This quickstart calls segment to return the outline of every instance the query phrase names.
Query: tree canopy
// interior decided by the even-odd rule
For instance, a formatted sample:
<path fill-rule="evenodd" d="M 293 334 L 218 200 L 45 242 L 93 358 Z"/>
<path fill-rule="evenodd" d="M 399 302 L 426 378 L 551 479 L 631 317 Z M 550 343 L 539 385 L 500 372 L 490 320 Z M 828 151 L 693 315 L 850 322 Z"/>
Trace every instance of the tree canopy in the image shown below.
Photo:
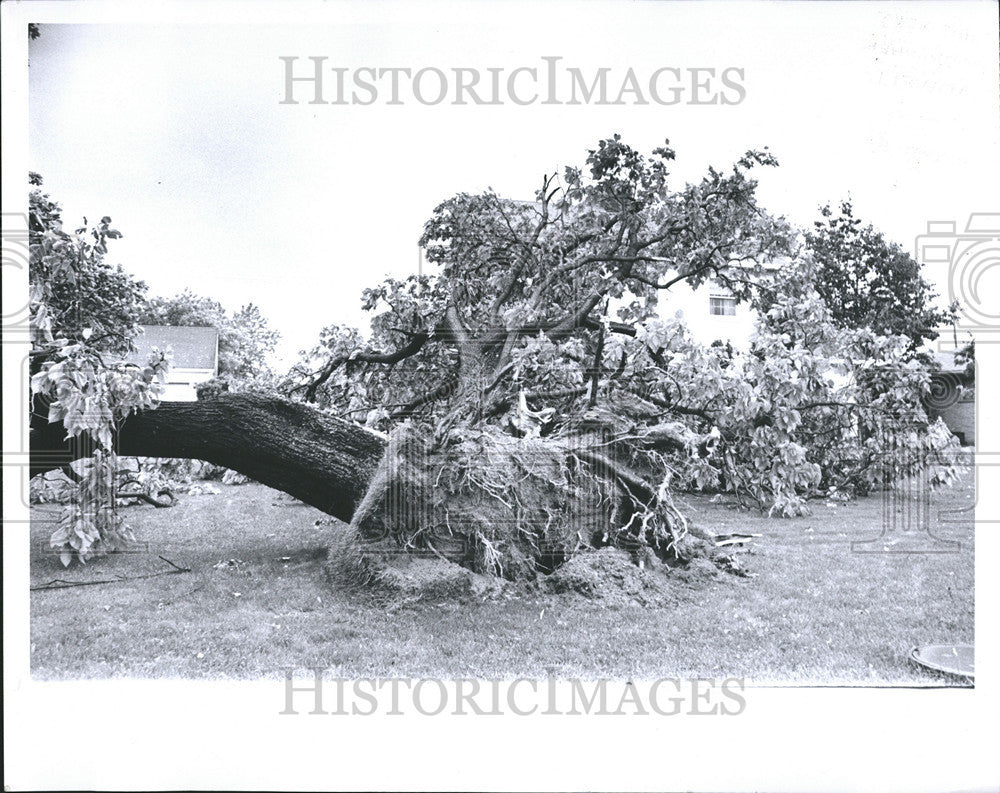
<path fill-rule="evenodd" d="M 844 328 L 867 328 L 880 335 L 906 335 L 911 341 L 911 350 L 915 352 L 926 342 L 937 338 L 939 328 L 954 320 L 954 308 L 945 309 L 935 306 L 937 295 L 921 273 L 920 264 L 897 244 L 886 240 L 882 232 L 856 217 L 851 201 L 843 201 L 837 212 L 828 204 L 821 208 L 822 220 L 816 221 L 813 230 L 806 234 L 806 245 L 815 263 L 808 279 L 827 307 L 833 322 Z"/>
<path fill-rule="evenodd" d="M 787 223 L 764 212 L 757 204 L 752 168 L 777 164 L 768 152 L 748 152 L 727 174 L 711 169 L 699 183 L 671 187 L 669 167 L 676 154 L 667 143 L 646 157 L 615 136 L 590 152 L 585 169 L 571 168 L 544 178 L 532 201 L 513 201 L 490 192 L 480 195 L 459 194 L 437 206 L 420 242 L 434 271 L 384 282 L 365 291 L 362 305 L 372 313 L 370 341 L 348 328 L 329 327 L 309 359 L 293 373 L 289 391 L 356 417 L 367 409 L 375 421 L 430 411 L 442 402 L 473 396 L 475 418 L 497 419 L 521 392 L 581 396 L 588 378 L 597 383 L 607 334 L 635 335 L 637 325 L 655 316 L 661 294 L 683 282 L 696 286 L 711 278 L 728 286 L 745 299 L 750 293 L 754 269 L 789 250 L 793 236 Z"/>

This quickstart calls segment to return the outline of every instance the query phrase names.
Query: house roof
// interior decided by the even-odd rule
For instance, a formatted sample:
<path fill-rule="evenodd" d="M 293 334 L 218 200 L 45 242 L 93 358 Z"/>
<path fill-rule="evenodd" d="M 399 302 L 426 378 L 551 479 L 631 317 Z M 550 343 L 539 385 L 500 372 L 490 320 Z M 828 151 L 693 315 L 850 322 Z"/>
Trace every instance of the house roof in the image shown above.
<path fill-rule="evenodd" d="M 169 348 L 173 354 L 171 364 L 172 368 L 209 370 L 216 371 L 218 354 L 218 331 L 215 327 L 140 325 L 142 333 L 134 339 L 136 350 L 130 357 L 131 362 L 145 364 L 153 347 L 161 351 Z"/>

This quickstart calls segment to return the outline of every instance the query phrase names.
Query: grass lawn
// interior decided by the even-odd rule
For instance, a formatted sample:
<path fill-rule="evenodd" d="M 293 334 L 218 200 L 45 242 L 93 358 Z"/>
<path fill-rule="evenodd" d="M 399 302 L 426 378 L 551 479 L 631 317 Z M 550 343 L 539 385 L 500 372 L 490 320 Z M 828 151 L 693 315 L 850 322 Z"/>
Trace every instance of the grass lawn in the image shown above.
<path fill-rule="evenodd" d="M 33 675 L 42 679 L 115 677 L 250 678 L 281 676 L 285 667 L 323 666 L 345 677 L 441 676 L 446 677 L 576 676 L 626 678 L 739 676 L 757 684 L 966 685 L 965 681 L 917 668 L 906 656 L 914 644 L 973 642 L 973 528 L 971 511 L 935 530 L 938 536 L 961 543 L 959 551 L 947 553 L 858 553 L 850 543 L 877 536 L 883 523 L 883 500 L 880 495 L 844 505 L 815 504 L 813 516 L 775 520 L 700 496 L 684 499 L 697 523 L 716 532 L 741 531 L 763 534 L 743 560 L 754 577 L 721 576 L 692 582 L 676 580 L 677 603 L 665 608 L 613 607 L 579 596 L 523 591 L 505 600 L 467 604 L 423 603 L 389 611 L 366 598 L 331 589 L 320 569 L 325 535 L 334 528 L 315 524 L 322 514 L 261 485 L 221 486 L 219 494 L 186 496 L 176 508 L 129 507 L 125 514 L 142 544 L 136 553 L 117 554 L 66 570 L 46 546 L 57 509 L 47 506 L 33 508 L 31 578 L 33 587 L 58 579 L 77 581 L 126 577 L 134 580 L 31 593 L 31 654 Z M 931 514 L 973 506 L 972 473 L 956 487 L 934 493 Z M 872 547 L 896 548 L 925 538 L 896 532 Z M 171 569 L 159 554 L 192 572 L 133 579 Z M 889 509 L 899 517 L 916 503 L 904 498 Z"/>

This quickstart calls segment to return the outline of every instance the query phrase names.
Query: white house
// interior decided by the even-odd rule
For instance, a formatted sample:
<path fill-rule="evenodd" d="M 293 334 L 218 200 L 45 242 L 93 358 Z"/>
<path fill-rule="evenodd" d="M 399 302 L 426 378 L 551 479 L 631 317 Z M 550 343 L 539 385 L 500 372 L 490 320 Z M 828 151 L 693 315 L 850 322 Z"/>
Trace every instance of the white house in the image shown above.
<path fill-rule="evenodd" d="M 196 386 L 215 377 L 218 370 L 218 330 L 212 327 L 141 325 L 141 333 L 134 341 L 136 348 L 129 361 L 143 365 L 154 348 L 161 351 L 168 350 L 173 353 L 165 390 L 162 401 L 195 401 L 197 397 Z"/>
<path fill-rule="evenodd" d="M 657 313 L 662 317 L 676 316 L 683 320 L 695 341 L 707 345 L 715 341 L 728 342 L 735 347 L 745 349 L 754 328 L 755 313 L 746 302 L 739 303 L 728 289 L 717 282 L 709 281 L 694 289 L 685 282 L 676 284 L 660 298 Z"/>

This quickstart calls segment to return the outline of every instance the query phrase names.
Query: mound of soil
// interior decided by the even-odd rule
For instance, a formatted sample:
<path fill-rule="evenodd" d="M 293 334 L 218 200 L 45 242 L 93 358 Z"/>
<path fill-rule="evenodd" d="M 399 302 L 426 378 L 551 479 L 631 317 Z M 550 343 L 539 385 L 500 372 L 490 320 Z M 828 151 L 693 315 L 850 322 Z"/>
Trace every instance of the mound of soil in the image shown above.
<path fill-rule="evenodd" d="M 676 605 L 684 591 L 717 577 L 730 557 L 722 556 L 713 559 L 700 557 L 676 566 L 664 564 L 647 548 L 639 552 L 640 564 L 636 563 L 632 553 L 619 548 L 609 547 L 579 553 L 548 575 L 540 576 L 523 591 L 523 585 L 486 574 L 480 574 L 442 558 L 398 551 L 389 543 L 359 543 L 355 534 L 347 528 L 329 550 L 326 568 L 330 580 L 337 585 L 360 589 L 394 608 L 419 602 L 446 601 L 457 603 L 497 599 L 537 590 L 537 585 L 552 594 L 580 596 L 612 608 L 635 606 L 658 608 Z"/>
<path fill-rule="evenodd" d="M 502 579 L 475 573 L 457 564 L 438 558 L 408 556 L 399 559 L 399 563 L 387 565 L 381 569 L 373 584 L 374 589 L 397 600 L 408 602 L 432 600 L 447 600 L 453 602 L 490 599 L 499 595 L 503 588 Z"/>
<path fill-rule="evenodd" d="M 326 573 L 331 583 L 350 589 L 361 589 L 381 600 L 398 605 L 422 601 L 443 600 L 462 602 L 497 598 L 504 592 L 506 581 L 492 576 L 480 574 L 442 558 L 402 551 L 390 542 L 373 543 L 360 541 L 355 531 L 345 526 L 334 538 L 327 552 Z"/>
<path fill-rule="evenodd" d="M 658 607 L 675 604 L 678 596 L 671 589 L 671 583 L 665 569 L 658 565 L 639 567 L 628 552 L 617 548 L 609 547 L 578 554 L 545 578 L 545 585 L 553 593 L 573 592 L 589 599 L 601 600 L 604 605 L 613 606 L 637 605 Z"/>

